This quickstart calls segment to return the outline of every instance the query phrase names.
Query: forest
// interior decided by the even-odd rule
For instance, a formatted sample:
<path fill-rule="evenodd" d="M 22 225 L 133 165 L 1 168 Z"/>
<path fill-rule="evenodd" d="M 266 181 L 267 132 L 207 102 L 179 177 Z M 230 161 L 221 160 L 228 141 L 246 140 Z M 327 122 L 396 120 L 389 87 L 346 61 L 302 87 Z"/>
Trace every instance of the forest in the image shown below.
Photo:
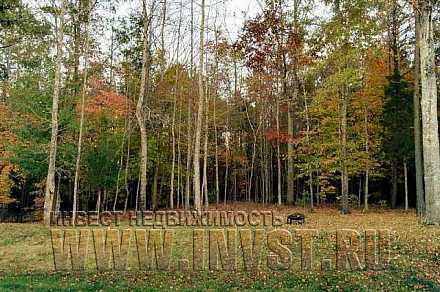
<path fill-rule="evenodd" d="M 440 154 L 439 135 L 440 1 L 429 0 L 0 0 L 0 291 L 229 291 L 253 290 L 290 291 L 440 291 Z M 226 224 L 198 225 L 207 213 L 221 219 L 240 214 L 250 222 Z M 179 216 L 179 224 L 164 224 L 151 214 Z M 101 218 L 110 214 L 117 224 L 106 224 Z M 98 224 L 90 224 L 91 217 L 98 219 Z"/>
<path fill-rule="evenodd" d="M 437 99 L 440 47 L 439 2 L 432 0 L 325 0 L 321 1 L 295 0 L 251 1 L 246 11 L 231 11 L 231 1 L 189 0 L 156 0 L 130 1 L 82 0 L 37 1 L 3 0 L 0 5 L 0 202 L 5 205 L 14 203 L 44 211 L 45 223 L 51 211 L 128 210 L 187 209 L 199 210 L 244 202 L 266 205 L 295 205 L 309 211 L 331 204 L 347 215 L 354 207 L 367 211 L 369 206 L 414 209 L 426 223 L 440 223 L 440 160 Z"/>

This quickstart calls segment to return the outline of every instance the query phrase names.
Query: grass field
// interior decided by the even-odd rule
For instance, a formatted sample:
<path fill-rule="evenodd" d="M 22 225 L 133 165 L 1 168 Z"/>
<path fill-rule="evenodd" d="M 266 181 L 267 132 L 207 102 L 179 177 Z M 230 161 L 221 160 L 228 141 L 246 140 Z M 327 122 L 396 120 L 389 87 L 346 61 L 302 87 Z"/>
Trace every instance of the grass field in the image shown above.
<path fill-rule="evenodd" d="M 163 289 L 215 289 L 220 290 L 267 289 L 306 290 L 310 291 L 323 290 L 355 290 L 410 291 L 417 290 L 440 291 L 440 228 L 421 225 L 413 212 L 382 210 L 374 210 L 368 213 L 354 210 L 350 215 L 340 215 L 337 209 L 318 209 L 313 213 L 306 213 L 306 223 L 302 226 L 282 226 L 286 229 L 294 229 L 303 228 L 320 230 L 320 236 L 316 243 L 322 253 L 331 253 L 333 246 L 330 240 L 321 234 L 331 235 L 335 230 L 348 228 L 360 231 L 367 229 L 391 229 L 391 263 L 388 268 L 381 270 L 364 270 L 348 272 L 334 271 L 322 272 L 318 269 L 309 272 L 293 269 L 288 272 L 276 272 L 265 269 L 251 273 L 243 272 L 214 272 L 210 271 L 196 272 L 142 272 L 135 270 L 124 272 L 96 272 L 93 266 L 93 258 L 88 259 L 88 269 L 85 273 L 67 272 L 55 272 L 54 268 L 49 229 L 40 224 L 0 224 L 0 291 L 27 290 L 44 291 L 48 290 L 83 291 L 100 290 L 107 291 Z M 181 257 L 190 251 L 190 240 L 191 228 L 187 227 L 177 230 L 177 239 L 182 244 L 173 251 L 172 257 Z M 303 210 L 283 208 L 276 211 L 284 217 L 289 213 Z M 293 258 L 300 256 L 294 252 Z"/>

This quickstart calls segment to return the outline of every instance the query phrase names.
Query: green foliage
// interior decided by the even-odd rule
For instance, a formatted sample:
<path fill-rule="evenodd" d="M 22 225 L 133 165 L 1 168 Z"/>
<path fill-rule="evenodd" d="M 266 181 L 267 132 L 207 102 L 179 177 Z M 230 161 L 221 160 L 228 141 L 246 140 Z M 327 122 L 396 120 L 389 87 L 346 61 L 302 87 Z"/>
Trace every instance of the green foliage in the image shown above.
<path fill-rule="evenodd" d="M 0 28 L 6 30 L 16 30 L 22 35 L 32 35 L 43 36 L 48 33 L 49 27 L 47 23 L 37 20 L 35 16 L 28 6 L 24 5 L 22 0 L 3 0 L 0 6 Z"/>
<path fill-rule="evenodd" d="M 388 83 L 385 88 L 385 96 L 386 96 L 383 113 L 383 124 L 385 129 L 383 139 L 383 149 L 385 156 L 388 161 L 396 162 L 404 160 L 409 160 L 413 155 L 414 143 L 412 126 L 413 128 L 413 104 L 412 100 L 413 96 L 413 92 L 407 81 L 402 76 L 398 70 L 394 70 L 393 75 L 388 78 Z"/>
<path fill-rule="evenodd" d="M 117 169 L 119 151 L 117 146 L 119 141 L 114 137 L 106 135 L 100 135 L 94 143 L 88 146 L 88 148 L 84 156 L 85 165 L 86 167 L 85 171 L 87 179 L 87 181 L 93 189 L 112 187 L 116 181 L 116 174 L 115 169 Z"/>
<path fill-rule="evenodd" d="M 340 134 L 342 97 L 348 98 L 347 137 L 348 167 L 349 173 L 355 174 L 364 168 L 359 159 L 362 154 L 362 147 L 363 139 L 359 139 L 359 136 L 354 127 L 355 120 L 352 102 L 361 88 L 361 77 L 358 68 L 360 66 L 359 60 L 355 58 L 360 52 L 354 48 L 346 48 L 335 51 L 329 58 L 329 61 L 321 68 L 324 79 L 316 92 L 316 96 L 313 100 L 310 109 L 311 119 L 319 122 L 315 124 L 311 140 L 311 144 L 317 145 L 315 153 L 317 153 L 314 164 L 319 163 L 323 171 L 328 174 L 335 174 L 340 170 L 341 160 L 341 138 Z"/>
<path fill-rule="evenodd" d="M 47 175 L 47 164 L 48 146 L 50 139 L 50 128 L 52 97 L 52 88 L 50 80 L 51 75 L 47 76 L 45 86 L 41 86 L 41 81 L 43 77 L 39 74 L 33 73 L 23 75 L 20 79 L 15 82 L 10 94 L 12 95 L 8 100 L 10 108 L 17 114 L 17 118 L 14 122 L 12 129 L 13 133 L 17 136 L 17 143 L 10 145 L 10 149 L 13 153 L 12 161 L 18 165 L 22 173 L 31 181 L 39 182 Z M 72 160 L 66 158 L 73 158 L 74 148 L 72 145 L 69 131 L 75 123 L 72 122 L 73 116 L 72 112 L 66 109 L 72 108 L 72 100 L 66 96 L 62 96 L 61 101 L 65 106 L 59 113 L 59 117 L 60 141 L 57 153 L 59 159 L 57 165 L 61 172 L 71 171 L 72 167 Z M 40 69 L 43 73 L 45 67 Z"/>
<path fill-rule="evenodd" d="M 382 35 L 390 29 L 388 3 L 374 0 L 324 0 L 329 13 L 325 18 L 315 14 L 314 1 L 282 1 L 262 1 L 262 13 L 246 21 L 237 41 L 232 45 L 227 34 L 218 27 L 207 29 L 206 64 L 202 72 L 187 60 L 189 42 L 186 29 L 189 24 L 187 7 L 182 7 L 181 19 L 177 19 L 177 12 L 167 15 L 164 31 L 167 40 L 172 35 L 172 42 L 163 49 L 157 46 L 156 14 L 147 35 L 143 36 L 143 15 L 140 9 L 128 17 L 116 20 L 118 2 L 95 2 L 90 20 L 90 50 L 85 98 L 85 121 L 80 166 L 80 193 L 89 190 L 93 193 L 104 187 L 111 198 L 118 186 L 133 195 L 139 178 L 140 137 L 137 118 L 134 113 L 139 95 L 144 37 L 149 37 L 147 87 L 145 91 L 145 120 L 148 136 L 148 184 L 152 183 L 156 165 L 160 165 L 160 187 L 163 205 L 168 198 L 172 170 L 181 190 L 185 188 L 187 172 L 193 172 L 192 147 L 194 118 L 197 114 L 197 79 L 201 75 L 207 98 L 208 193 L 212 197 L 214 185 L 229 196 L 228 187 L 241 194 L 261 192 L 263 186 L 268 198 L 273 197 L 277 182 L 281 182 L 281 192 L 285 194 L 287 171 L 293 168 L 296 185 L 306 185 L 311 177 L 315 188 L 319 183 L 322 196 L 331 201 L 336 197 L 346 165 L 350 179 L 363 177 L 367 170 L 375 190 L 389 162 L 410 160 L 412 153 L 412 93 L 409 83 L 396 71 L 386 81 L 388 52 Z M 28 184 L 42 184 L 46 175 L 55 69 L 55 19 L 61 11 L 59 4 L 5 0 L 0 5 L 0 97 L 14 114 L 6 128 L 14 137 L 8 144 L 8 166 L 20 173 Z M 65 13 L 56 169 L 62 192 L 70 190 L 74 174 L 78 140 L 84 64 L 85 1 L 67 1 Z M 171 33 L 170 23 L 177 24 L 176 19 L 181 25 L 181 40 Z M 403 68 L 410 62 L 402 45 L 400 54 Z M 342 124 L 347 124 L 346 147 L 342 146 Z M 288 108 L 293 127 L 288 130 Z M 10 181 L 5 179 L 7 192 L 11 192 Z M 111 27 L 111 42 L 102 42 L 110 33 Z M 109 9 L 112 18 L 102 17 Z M 287 155 L 293 155 L 293 162 L 286 159 Z M 279 165 L 281 172 L 280 179 L 276 170 Z M 343 106 L 347 108 L 347 114 L 343 115 Z M 226 181 L 226 164 L 229 168 Z"/>

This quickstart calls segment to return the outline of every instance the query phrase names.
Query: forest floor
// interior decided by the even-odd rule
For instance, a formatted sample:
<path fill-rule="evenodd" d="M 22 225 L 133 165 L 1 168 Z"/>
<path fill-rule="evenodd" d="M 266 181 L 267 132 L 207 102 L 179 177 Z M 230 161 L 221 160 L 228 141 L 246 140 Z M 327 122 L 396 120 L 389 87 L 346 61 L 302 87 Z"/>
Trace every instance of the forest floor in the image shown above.
<path fill-rule="evenodd" d="M 320 235 L 315 243 L 318 248 L 313 264 L 313 271 L 303 271 L 293 268 L 289 271 L 277 272 L 263 268 L 259 271 L 251 272 L 214 272 L 206 270 L 201 272 L 170 271 L 166 272 L 143 272 L 135 270 L 120 272 L 97 272 L 93 267 L 94 259 L 87 257 L 87 272 L 55 272 L 49 229 L 41 224 L 0 224 L 0 291 L 26 290 L 49 291 L 85 291 L 158 290 L 182 289 L 193 290 L 213 289 L 217 290 L 274 289 L 318 291 L 318 290 L 349 291 L 355 290 L 408 291 L 421 290 L 440 291 L 440 228 L 421 225 L 415 213 L 396 210 L 374 209 L 365 214 L 360 210 L 354 210 L 350 215 L 342 215 L 334 208 L 318 208 L 312 213 L 306 212 L 306 223 L 300 226 L 286 225 L 279 227 L 293 231 L 297 229 L 318 229 Z M 335 250 L 330 235 L 340 229 L 353 229 L 361 232 L 368 229 L 389 229 L 391 233 L 391 262 L 387 268 L 376 270 L 363 269 L 356 271 L 320 271 L 320 256 L 325 253 L 328 257 Z M 172 259 L 191 253 L 192 227 L 178 228 L 174 239 L 180 243 L 179 248 L 173 248 Z M 285 207 L 280 209 L 273 207 L 275 212 L 283 216 L 295 212 L 305 210 Z M 233 208 L 251 210 L 257 206 L 240 205 Z M 293 251 L 293 262 L 300 262 L 300 254 Z M 136 259 L 130 258 L 129 267 L 131 262 Z M 272 207 L 263 208 L 268 211 Z"/>

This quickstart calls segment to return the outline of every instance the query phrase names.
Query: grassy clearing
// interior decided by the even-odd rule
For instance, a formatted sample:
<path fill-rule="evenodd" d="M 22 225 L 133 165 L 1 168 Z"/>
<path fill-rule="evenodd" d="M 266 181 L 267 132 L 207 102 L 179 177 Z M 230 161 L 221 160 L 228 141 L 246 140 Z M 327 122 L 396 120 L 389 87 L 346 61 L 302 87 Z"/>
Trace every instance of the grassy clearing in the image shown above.
<path fill-rule="evenodd" d="M 316 290 L 399 290 L 404 291 L 417 290 L 440 291 L 440 229 L 436 227 L 429 227 L 421 225 L 414 213 L 406 213 L 401 211 L 375 210 L 367 214 L 357 211 L 345 216 L 341 215 L 335 209 L 321 209 L 307 215 L 306 225 L 300 227 L 294 226 L 282 226 L 288 229 L 306 228 L 320 230 L 320 238 L 315 242 L 321 253 L 330 256 L 334 249 L 331 241 L 327 235 L 331 235 L 337 229 L 348 228 L 360 231 L 367 229 L 390 229 L 392 233 L 392 261 L 389 269 L 376 271 L 368 270 L 352 272 L 304 272 L 294 269 L 288 272 L 275 272 L 264 269 L 256 273 L 234 272 L 141 272 L 136 270 L 120 273 L 98 273 L 94 271 L 94 257 L 88 258 L 88 271 L 82 274 L 72 273 L 59 273 L 54 271 L 49 229 L 39 224 L 0 224 L 0 291 L 35 289 L 41 291 L 52 290 L 78 290 L 83 291 L 104 290 L 108 291 L 162 289 L 231 289 L 290 289 L 315 291 Z M 191 228 L 181 228 L 176 230 L 176 239 L 179 248 L 174 248 L 172 259 L 183 258 L 191 252 Z M 300 210 L 281 208 L 276 211 L 283 215 Z M 299 262 L 299 250 L 292 245 L 294 261 Z M 135 258 L 130 258 L 129 265 L 134 267 Z M 319 257 L 315 258 L 314 267 L 319 266 Z M 237 256 L 240 265 L 240 251 Z M 251 210 L 253 206 L 246 206 Z"/>

